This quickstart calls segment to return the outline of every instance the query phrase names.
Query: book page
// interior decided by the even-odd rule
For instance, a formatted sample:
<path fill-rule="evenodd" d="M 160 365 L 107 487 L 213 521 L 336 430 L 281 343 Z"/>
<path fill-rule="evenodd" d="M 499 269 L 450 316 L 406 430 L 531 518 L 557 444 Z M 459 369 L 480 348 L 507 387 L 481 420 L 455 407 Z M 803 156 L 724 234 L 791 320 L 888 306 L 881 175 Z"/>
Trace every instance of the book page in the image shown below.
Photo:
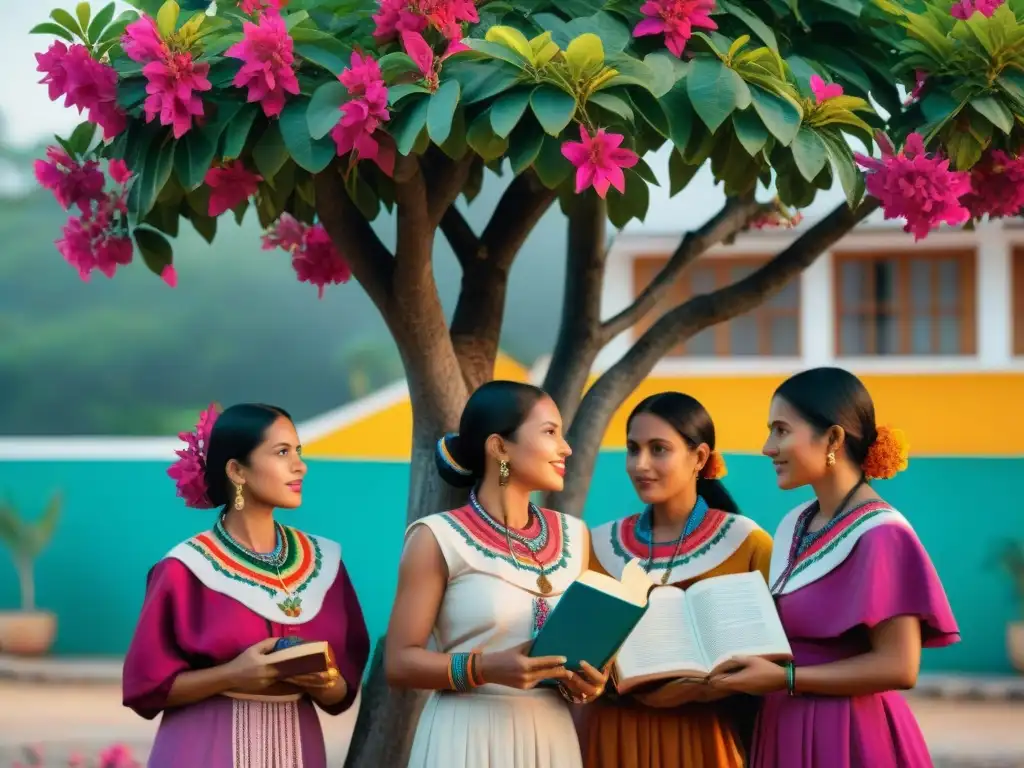
<path fill-rule="evenodd" d="M 714 669 L 730 658 L 741 655 L 770 657 L 780 659 L 791 658 L 792 652 L 772 597 L 762 575 L 758 571 L 716 577 L 699 582 L 687 590 L 688 606 L 710 669 Z"/>
<path fill-rule="evenodd" d="M 686 604 L 687 598 L 681 589 L 673 587 L 658 587 L 650 593 L 648 609 L 618 652 L 616 663 L 620 691 L 626 690 L 639 679 L 690 677 L 703 677 L 707 671 L 698 642 L 690 624 Z"/>
<path fill-rule="evenodd" d="M 620 578 L 616 579 L 608 575 L 591 570 L 585 571 L 578 576 L 577 581 L 594 589 L 632 604 L 642 607 L 647 604 L 647 597 L 652 585 L 646 573 L 636 558 L 625 565 Z"/>

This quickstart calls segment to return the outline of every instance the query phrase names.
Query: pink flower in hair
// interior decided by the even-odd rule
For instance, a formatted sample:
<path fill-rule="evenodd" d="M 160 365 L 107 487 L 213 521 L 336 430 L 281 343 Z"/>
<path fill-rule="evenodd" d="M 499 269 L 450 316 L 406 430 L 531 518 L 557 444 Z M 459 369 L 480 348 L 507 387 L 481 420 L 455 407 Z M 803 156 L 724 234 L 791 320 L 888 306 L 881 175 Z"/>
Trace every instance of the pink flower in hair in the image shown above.
<path fill-rule="evenodd" d="M 179 458 L 166 472 L 175 481 L 177 488 L 177 495 L 185 501 L 186 506 L 199 509 L 206 509 L 214 507 L 208 497 L 205 476 L 206 459 L 209 439 L 215 422 L 219 414 L 216 404 L 211 404 L 200 416 L 194 431 L 179 433 L 179 438 L 186 443 L 186 448 L 174 451 Z"/>

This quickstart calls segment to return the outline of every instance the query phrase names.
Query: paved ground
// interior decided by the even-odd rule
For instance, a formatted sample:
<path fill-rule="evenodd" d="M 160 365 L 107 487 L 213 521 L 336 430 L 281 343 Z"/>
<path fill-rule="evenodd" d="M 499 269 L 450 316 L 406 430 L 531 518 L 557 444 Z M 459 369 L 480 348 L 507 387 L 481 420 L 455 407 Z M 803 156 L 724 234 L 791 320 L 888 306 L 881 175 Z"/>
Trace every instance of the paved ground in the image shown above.
<path fill-rule="evenodd" d="M 115 742 L 123 742 L 133 747 L 137 757 L 143 759 L 157 724 L 142 720 L 121 706 L 119 685 L 109 683 L 81 683 L 69 685 L 28 681 L 0 680 L 0 768 L 9 768 L 25 745 L 43 744 L 48 757 L 47 768 L 64 768 L 67 754 L 78 750 L 94 756 L 101 748 Z M 1024 768 L 1024 701 L 991 702 L 935 699 L 911 697 L 911 703 L 936 758 L 936 768 Z M 341 766 L 354 716 L 348 714 L 345 718 L 325 720 L 325 733 L 328 739 L 332 765 Z"/>

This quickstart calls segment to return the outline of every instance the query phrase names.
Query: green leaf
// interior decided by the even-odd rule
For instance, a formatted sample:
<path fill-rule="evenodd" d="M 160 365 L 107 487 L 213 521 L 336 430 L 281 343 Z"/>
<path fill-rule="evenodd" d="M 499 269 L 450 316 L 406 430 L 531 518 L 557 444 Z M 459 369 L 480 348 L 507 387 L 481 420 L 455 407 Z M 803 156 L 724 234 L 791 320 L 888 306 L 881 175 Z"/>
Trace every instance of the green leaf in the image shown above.
<path fill-rule="evenodd" d="M 750 89 L 739 75 L 716 58 L 701 57 L 692 60 L 686 76 L 687 89 L 693 108 L 710 131 L 715 132 L 722 123 L 737 109 L 742 109 L 750 103 L 751 98 Z"/>
<path fill-rule="evenodd" d="M 529 119 L 520 123 L 512 133 L 509 142 L 508 155 L 513 174 L 517 175 L 534 163 L 538 156 L 543 145 L 545 134 L 534 119 Z"/>
<path fill-rule="evenodd" d="M 69 42 L 75 41 L 73 35 L 61 26 L 57 24 L 46 22 L 34 26 L 29 32 L 29 34 L 42 34 L 53 35 Z"/>
<path fill-rule="evenodd" d="M 661 104 L 669 122 L 669 138 L 675 146 L 681 150 L 686 147 L 692 132 L 694 113 L 687 90 L 686 80 L 680 82 L 660 99 Z"/>
<path fill-rule="evenodd" d="M 991 96 L 981 96 L 970 99 L 971 107 L 987 119 L 1005 134 L 1009 134 L 1013 128 L 1014 122 L 1013 115 L 1003 102 Z"/>
<path fill-rule="evenodd" d="M 223 145 L 221 149 L 221 153 L 224 159 L 233 159 L 241 156 L 247 143 L 252 125 L 260 109 L 256 103 L 248 103 L 231 119 L 223 133 Z"/>
<path fill-rule="evenodd" d="M 863 9 L 863 0 L 821 0 L 825 3 L 854 17 L 859 17 Z"/>
<path fill-rule="evenodd" d="M 790 147 L 796 165 L 801 174 L 808 182 L 813 181 L 825 165 L 827 161 L 827 148 L 816 132 L 806 127 L 801 127 Z"/>
<path fill-rule="evenodd" d="M 446 67 L 449 75 L 458 79 L 462 89 L 462 104 L 471 104 L 488 99 L 511 88 L 521 81 L 521 73 L 509 65 L 499 62 L 481 62 L 457 62 Z"/>
<path fill-rule="evenodd" d="M 87 35 L 91 43 L 95 43 L 101 40 L 103 35 L 114 16 L 115 10 L 115 3 L 110 2 L 99 11 L 88 26 L 88 30 Z"/>
<path fill-rule="evenodd" d="M 852 208 L 859 204 L 864 194 L 864 178 L 856 166 L 852 152 L 840 134 L 827 130 L 819 134 L 826 147 L 834 169 L 846 194 L 848 206 Z"/>
<path fill-rule="evenodd" d="M 600 37 L 592 33 L 586 33 L 578 36 L 570 42 L 564 54 L 565 60 L 569 70 L 570 77 L 575 81 L 585 81 L 595 76 L 603 68 L 605 57 L 604 48 Z"/>
<path fill-rule="evenodd" d="M 792 101 L 755 85 L 750 87 L 750 91 L 754 108 L 763 123 L 783 146 L 788 146 L 796 136 L 802 120 L 802 114 L 800 108 Z"/>
<path fill-rule="evenodd" d="M 308 129 L 312 139 L 319 139 L 327 135 L 335 127 L 342 117 L 340 109 L 349 99 L 348 89 L 337 80 L 331 80 L 317 88 L 313 93 L 309 103 L 307 114 Z"/>
<path fill-rule="evenodd" d="M 778 43 L 775 35 L 771 28 L 759 17 L 744 7 L 733 3 L 728 0 L 718 0 L 717 4 L 722 9 L 742 22 L 772 50 L 778 52 Z"/>
<path fill-rule="evenodd" d="M 465 110 L 461 108 L 457 108 L 452 119 L 450 134 L 441 146 L 442 151 L 452 159 L 457 160 L 463 158 L 468 150 L 468 146 L 466 139 Z"/>
<path fill-rule="evenodd" d="M 91 16 L 91 8 L 89 2 L 82 1 L 78 3 L 76 7 L 76 16 L 79 23 L 80 29 L 84 31 L 88 29 Z"/>
<path fill-rule="evenodd" d="M 67 140 L 67 143 L 75 155 L 81 155 L 87 152 L 95 136 L 97 126 L 93 123 L 87 121 L 78 125 Z"/>
<path fill-rule="evenodd" d="M 426 95 L 417 95 L 406 102 L 403 109 L 391 120 L 388 129 L 395 141 L 400 154 L 407 155 L 412 151 L 420 134 L 425 129 L 430 100 Z"/>
<path fill-rule="evenodd" d="M 634 121 L 634 114 L 630 105 L 623 99 L 616 95 L 604 92 L 598 92 L 589 96 L 587 100 L 587 104 L 595 104 L 621 117 L 630 122 Z"/>
<path fill-rule="evenodd" d="M 466 140 L 469 145 L 486 163 L 503 156 L 509 145 L 508 139 L 496 135 L 492 128 L 489 114 L 485 111 L 475 118 L 467 133 Z"/>
<path fill-rule="evenodd" d="M 257 170 L 267 184 L 273 185 L 274 178 L 288 159 L 289 153 L 284 141 L 278 122 L 271 122 L 253 147 L 252 156 Z"/>
<path fill-rule="evenodd" d="M 315 139 L 311 136 L 307 116 L 310 100 L 302 97 L 289 100 L 283 109 L 278 122 L 280 131 L 284 144 L 294 161 L 299 167 L 312 173 L 318 173 L 326 168 L 337 154 L 335 142 L 329 137 L 325 136 Z"/>
<path fill-rule="evenodd" d="M 946 149 L 952 165 L 957 170 L 969 170 L 980 160 L 984 150 L 984 145 L 971 133 L 971 131 L 953 131 L 946 143 Z"/>
<path fill-rule="evenodd" d="M 606 57 L 606 65 L 616 70 L 618 74 L 602 84 L 597 90 L 604 90 L 617 86 L 636 85 L 653 92 L 657 96 L 663 95 L 657 92 L 660 84 L 658 76 L 647 64 L 627 54 L 623 53 Z"/>
<path fill-rule="evenodd" d="M 603 10 L 591 15 L 574 18 L 564 26 L 564 32 L 569 41 L 589 32 L 597 36 L 602 44 L 602 64 L 606 53 L 621 53 L 629 43 L 631 38 L 630 29 L 615 17 Z M 540 16 L 548 16 L 548 14 L 536 14 L 532 17 L 545 29 L 552 29 L 537 18 Z M 562 11 L 567 12 L 562 5 Z"/>
<path fill-rule="evenodd" d="M 529 63 L 521 54 L 503 44 L 482 39 L 474 38 L 466 38 L 463 42 L 472 50 L 490 58 L 505 62 L 519 69 L 525 69 Z"/>
<path fill-rule="evenodd" d="M 650 87 L 646 89 L 654 96 L 659 99 L 673 89 L 679 80 L 684 77 L 688 68 L 688 64 L 665 52 L 656 51 L 645 56 L 643 62 L 651 72 L 653 77 Z"/>
<path fill-rule="evenodd" d="M 175 144 L 174 168 L 179 181 L 186 191 L 191 190 L 203 183 L 205 176 L 215 157 L 217 146 L 217 137 L 211 137 L 204 131 L 192 130 Z"/>
<path fill-rule="evenodd" d="M 173 0 L 166 0 L 160 8 L 156 16 L 156 24 L 161 36 L 165 39 L 169 37 L 175 32 L 180 11 L 178 4 Z"/>
<path fill-rule="evenodd" d="M 640 158 L 633 169 L 635 173 L 648 183 L 655 186 L 661 186 L 655 174 L 648 164 L 641 158 Z"/>
<path fill-rule="evenodd" d="M 633 217 L 642 222 L 647 213 L 650 201 L 648 184 L 637 174 L 631 169 L 625 169 L 624 174 L 626 182 L 625 193 L 621 194 L 613 188 L 609 189 L 607 195 L 607 207 L 609 220 L 615 227 L 622 229 Z M 583 194 L 595 194 L 589 190 Z"/>
<path fill-rule="evenodd" d="M 530 101 L 533 112 L 541 126 L 549 135 L 556 136 L 560 135 L 574 116 L 576 109 L 576 101 L 574 97 L 551 86 L 541 85 L 535 89 L 531 95 Z"/>
<path fill-rule="evenodd" d="M 50 16 L 57 24 L 70 31 L 73 35 L 84 39 L 84 33 L 77 21 L 70 13 L 62 9 L 58 8 L 51 11 Z"/>
<path fill-rule="evenodd" d="M 763 148 L 768 138 L 768 132 L 753 108 L 734 113 L 733 122 L 737 138 L 746 151 L 754 158 Z"/>
<path fill-rule="evenodd" d="M 393 107 L 401 100 L 413 94 L 431 94 L 430 90 L 421 84 L 415 83 L 404 83 L 388 88 L 388 104 Z"/>
<path fill-rule="evenodd" d="M 444 144 L 451 132 L 455 113 L 460 98 L 460 87 L 459 82 L 453 79 L 444 81 L 435 93 L 429 98 L 426 122 L 428 134 L 433 142 L 439 146 Z"/>
<path fill-rule="evenodd" d="M 670 124 L 661 104 L 649 91 L 642 89 L 633 89 L 630 98 L 636 109 L 644 119 L 657 133 L 666 138 L 671 138 Z"/>
<path fill-rule="evenodd" d="M 321 31 L 302 27 L 292 30 L 291 35 L 294 42 L 294 51 L 297 55 L 337 76 L 347 67 L 351 56 L 351 49 L 332 36 Z"/>
<path fill-rule="evenodd" d="M 419 68 L 409 55 L 401 51 L 397 51 L 385 55 L 378 60 L 378 64 L 381 70 L 382 77 L 386 83 L 392 83 L 402 76 L 413 73 L 419 73 Z"/>
<path fill-rule="evenodd" d="M 149 225 L 171 237 L 177 237 L 179 229 L 179 216 L 178 205 L 166 204 L 161 204 L 159 200 L 142 222 Z"/>
<path fill-rule="evenodd" d="M 141 220 L 149 213 L 156 201 L 158 196 L 170 177 L 173 167 L 174 143 L 166 138 L 158 138 L 149 145 L 142 164 L 142 170 L 134 181 L 129 192 L 128 203 L 129 211 L 134 214 L 137 220 Z M 134 164 L 129 164 L 129 168 L 135 169 Z"/>
<path fill-rule="evenodd" d="M 530 101 L 531 90 L 523 89 L 507 93 L 496 99 L 489 109 L 491 126 L 496 135 L 503 138 L 508 136 L 520 121 Z"/>
<path fill-rule="evenodd" d="M 217 227 L 217 218 L 207 216 L 194 212 L 190 212 L 188 217 L 197 233 L 208 243 L 212 243 L 215 239 Z"/>
<path fill-rule="evenodd" d="M 147 267 L 155 274 L 159 276 L 165 267 L 173 263 L 173 254 L 171 245 L 163 235 L 153 229 L 141 227 L 136 227 L 133 232 L 135 242 Z"/>
<path fill-rule="evenodd" d="M 574 169 L 573 165 L 561 154 L 561 141 L 551 135 L 546 135 L 533 167 L 538 177 L 544 186 L 550 189 L 554 189 L 561 185 L 572 173 Z"/>

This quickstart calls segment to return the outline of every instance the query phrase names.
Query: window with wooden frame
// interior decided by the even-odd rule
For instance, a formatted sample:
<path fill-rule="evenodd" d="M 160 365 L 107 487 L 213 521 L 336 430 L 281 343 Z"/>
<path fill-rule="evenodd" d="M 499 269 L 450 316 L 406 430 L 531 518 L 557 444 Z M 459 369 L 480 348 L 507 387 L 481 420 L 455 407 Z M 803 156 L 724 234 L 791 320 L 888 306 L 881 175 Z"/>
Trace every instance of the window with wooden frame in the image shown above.
<path fill-rule="evenodd" d="M 1012 294 L 1011 299 L 1012 305 L 1011 309 L 1013 320 L 1013 355 L 1018 356 L 1024 356 L 1024 247 L 1019 246 L 1013 249 L 1012 258 Z"/>
<path fill-rule="evenodd" d="M 762 356 L 795 357 L 800 355 L 800 281 L 798 277 L 786 284 L 781 291 L 754 309 L 733 319 L 705 329 L 669 352 L 669 356 L 713 357 Z M 738 256 L 700 259 L 687 268 L 654 309 L 636 325 L 634 332 L 638 337 L 666 312 L 695 295 L 708 293 L 731 284 L 749 275 L 766 262 L 768 258 Z M 634 297 L 645 288 L 666 263 L 667 256 L 640 256 L 633 263 Z"/>
<path fill-rule="evenodd" d="M 974 250 L 924 250 L 915 248 L 901 252 L 836 252 L 833 257 L 836 352 L 838 356 L 934 355 L 973 355 L 976 351 L 976 314 L 975 309 L 976 255 Z"/>

